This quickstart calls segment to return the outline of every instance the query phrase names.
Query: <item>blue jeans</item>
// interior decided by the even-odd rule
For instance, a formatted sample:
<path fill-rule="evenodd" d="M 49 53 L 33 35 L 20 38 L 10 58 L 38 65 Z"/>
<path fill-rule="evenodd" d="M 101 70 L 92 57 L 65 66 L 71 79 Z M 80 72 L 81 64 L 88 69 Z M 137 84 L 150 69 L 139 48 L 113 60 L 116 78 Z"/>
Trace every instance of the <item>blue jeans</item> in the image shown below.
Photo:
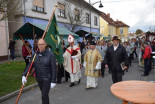
<path fill-rule="evenodd" d="M 151 69 L 150 64 L 150 60 L 151 59 L 147 58 L 145 59 L 144 60 L 144 75 L 148 75 L 150 70 L 151 70 L 150 67 Z"/>
<path fill-rule="evenodd" d="M 15 50 L 13 49 L 11 49 L 10 52 L 12 60 L 16 59 L 15 58 L 14 53 L 15 55 Z"/>

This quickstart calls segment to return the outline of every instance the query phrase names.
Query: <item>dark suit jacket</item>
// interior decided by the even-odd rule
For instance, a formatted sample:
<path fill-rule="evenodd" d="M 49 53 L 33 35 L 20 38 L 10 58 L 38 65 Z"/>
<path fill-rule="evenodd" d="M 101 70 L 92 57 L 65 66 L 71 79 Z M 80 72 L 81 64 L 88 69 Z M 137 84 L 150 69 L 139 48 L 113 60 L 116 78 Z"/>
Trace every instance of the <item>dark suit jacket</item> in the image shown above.
<path fill-rule="evenodd" d="M 104 59 L 105 64 L 108 64 L 109 69 L 113 71 L 122 71 L 121 67 L 121 63 L 124 62 L 126 66 L 129 66 L 129 62 L 127 53 L 125 47 L 120 44 L 119 44 L 118 48 L 114 51 L 114 48 L 112 44 L 109 48 L 108 48 L 105 56 Z"/>

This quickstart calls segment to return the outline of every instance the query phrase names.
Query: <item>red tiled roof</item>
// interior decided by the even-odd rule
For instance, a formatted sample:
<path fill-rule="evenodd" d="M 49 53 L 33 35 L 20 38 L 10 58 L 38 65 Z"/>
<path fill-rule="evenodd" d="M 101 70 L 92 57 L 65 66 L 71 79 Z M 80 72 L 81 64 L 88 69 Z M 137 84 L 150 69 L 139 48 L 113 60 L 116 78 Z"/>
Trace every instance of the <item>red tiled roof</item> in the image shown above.
<path fill-rule="evenodd" d="M 78 0 L 83 2 L 83 6 L 84 5 L 87 7 L 91 8 L 91 9 L 96 11 L 101 17 L 111 25 L 119 27 L 129 27 L 129 26 L 121 21 L 115 21 L 111 18 L 105 14 L 105 13 L 98 10 L 92 6 L 87 2 L 84 0 Z"/>
<path fill-rule="evenodd" d="M 129 26 L 121 21 L 117 21 L 119 20 L 115 21 L 115 24 L 119 27 L 129 27 Z"/>
<path fill-rule="evenodd" d="M 119 27 L 129 27 L 129 26 L 121 21 L 117 21 L 119 20 L 115 21 L 111 18 L 109 18 L 111 17 L 107 15 L 103 12 L 101 12 L 100 15 L 103 19 L 111 25 Z M 109 15 L 110 15 L 110 14 L 109 13 Z"/>
<path fill-rule="evenodd" d="M 103 11 L 100 15 L 103 19 L 109 23 L 110 25 L 117 26 L 115 23 L 115 21 L 111 18 L 109 18 Z"/>

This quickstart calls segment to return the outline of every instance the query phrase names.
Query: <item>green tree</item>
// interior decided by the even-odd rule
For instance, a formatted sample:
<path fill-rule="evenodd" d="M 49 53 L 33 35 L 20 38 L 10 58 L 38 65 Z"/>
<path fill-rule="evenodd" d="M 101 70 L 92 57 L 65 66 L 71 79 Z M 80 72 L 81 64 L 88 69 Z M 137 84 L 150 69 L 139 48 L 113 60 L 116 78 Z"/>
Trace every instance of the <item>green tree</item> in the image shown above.
<path fill-rule="evenodd" d="M 140 29 L 137 29 L 136 31 L 136 35 L 143 33 L 144 32 Z"/>

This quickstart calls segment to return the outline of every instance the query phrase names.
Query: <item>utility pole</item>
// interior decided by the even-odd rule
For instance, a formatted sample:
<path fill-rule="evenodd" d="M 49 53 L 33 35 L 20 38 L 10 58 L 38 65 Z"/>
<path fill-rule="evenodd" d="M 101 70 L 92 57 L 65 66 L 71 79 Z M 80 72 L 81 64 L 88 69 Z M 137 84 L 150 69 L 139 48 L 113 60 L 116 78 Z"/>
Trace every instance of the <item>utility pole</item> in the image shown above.
<path fill-rule="evenodd" d="M 26 24 L 26 8 L 25 4 L 26 0 L 23 0 L 24 4 L 24 21 Z"/>
<path fill-rule="evenodd" d="M 91 6 L 90 7 L 90 32 L 91 30 Z M 91 5 L 91 1 L 92 0 L 89 0 L 89 4 Z"/>
<path fill-rule="evenodd" d="M 92 4 L 91 5 L 91 0 L 89 0 L 90 8 L 90 32 L 91 30 L 91 10 L 93 5 L 97 3 L 100 3 L 99 8 L 102 8 L 103 6 L 101 2 L 101 0 L 96 2 Z"/>
<path fill-rule="evenodd" d="M 8 40 L 9 38 L 8 35 L 9 37 L 8 33 L 8 29 L 7 20 L 7 16 L 6 18 L 7 14 L 6 10 L 7 10 L 5 7 L 5 22 L 6 34 L 6 42 L 8 48 L 9 45 L 9 40 Z M 8 60 L 10 60 L 10 57 L 9 50 L 7 47 Z"/>

